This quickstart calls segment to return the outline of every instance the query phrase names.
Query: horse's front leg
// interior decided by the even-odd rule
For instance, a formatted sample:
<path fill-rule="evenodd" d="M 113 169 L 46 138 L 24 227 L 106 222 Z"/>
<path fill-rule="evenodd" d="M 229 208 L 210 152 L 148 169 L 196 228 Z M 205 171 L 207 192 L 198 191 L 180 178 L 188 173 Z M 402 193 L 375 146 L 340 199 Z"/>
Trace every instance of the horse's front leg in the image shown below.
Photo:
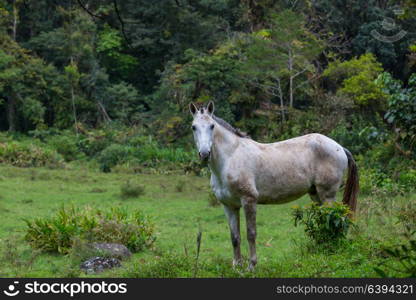
<path fill-rule="evenodd" d="M 250 258 L 249 269 L 252 271 L 257 263 L 256 246 L 256 199 L 253 197 L 243 197 L 242 200 L 243 207 L 245 212 L 247 229 L 247 237 L 249 245 Z"/>
<path fill-rule="evenodd" d="M 240 242 L 240 209 L 226 206 L 224 206 L 224 210 L 228 220 L 229 224 L 234 254 L 233 265 L 234 266 L 240 265 L 242 261 L 241 257 Z"/>

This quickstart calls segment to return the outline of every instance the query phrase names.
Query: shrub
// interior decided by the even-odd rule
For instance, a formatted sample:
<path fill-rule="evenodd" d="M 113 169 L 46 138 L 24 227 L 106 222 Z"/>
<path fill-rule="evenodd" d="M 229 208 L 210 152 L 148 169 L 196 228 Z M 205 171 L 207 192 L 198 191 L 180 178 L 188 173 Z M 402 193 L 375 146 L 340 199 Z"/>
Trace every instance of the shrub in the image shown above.
<path fill-rule="evenodd" d="M 0 143 L 0 163 L 5 163 L 10 164 L 14 166 L 21 167 L 45 167 L 56 168 L 63 167 L 64 165 L 62 157 L 55 151 L 47 148 L 43 148 L 34 144 L 28 144 L 21 142 L 9 142 L 5 143 Z"/>
<path fill-rule="evenodd" d="M 305 232 L 311 239 L 317 243 L 327 243 L 337 241 L 345 238 L 352 223 L 351 219 L 349 217 L 350 211 L 348 207 L 342 204 L 334 202 L 335 203 L 326 203 L 320 206 L 314 203 L 304 208 L 296 207 L 293 210 L 293 215 L 296 227 L 300 223 L 305 226 Z"/>
<path fill-rule="evenodd" d="M 77 159 L 80 158 L 81 151 L 79 150 L 76 135 L 72 134 L 67 134 L 63 133 L 59 135 L 52 136 L 47 140 L 47 144 L 52 148 L 56 150 L 59 154 L 63 156 L 66 161 L 72 161 Z"/>
<path fill-rule="evenodd" d="M 137 198 L 145 194 L 145 190 L 144 186 L 134 183 L 133 184 L 130 180 L 128 181 L 120 187 L 121 197 L 123 199 L 133 198 Z"/>
<path fill-rule="evenodd" d="M 25 220 L 27 226 L 26 230 L 25 239 L 33 248 L 48 252 L 55 252 L 65 254 L 69 253 L 75 239 L 87 240 L 91 242 L 105 242 L 120 243 L 126 246 L 133 252 L 137 252 L 142 250 L 147 247 L 151 247 L 155 239 L 154 232 L 154 225 L 138 209 L 129 213 L 125 210 L 115 207 L 105 211 L 89 207 L 79 208 L 72 207 L 68 208 L 62 207 L 55 216 L 48 218 L 39 218 L 32 221 Z"/>
<path fill-rule="evenodd" d="M 132 152 L 132 148 L 117 144 L 112 144 L 106 148 L 101 152 L 100 153 L 98 157 L 98 161 L 100 165 L 100 169 L 105 172 L 110 172 L 112 167 L 116 166 L 117 164 L 125 162 L 131 154 Z"/>
<path fill-rule="evenodd" d="M 402 185 L 405 190 L 410 192 L 411 191 L 415 189 L 416 185 L 416 171 L 415 169 L 411 169 L 401 173 L 398 178 L 398 182 Z"/>

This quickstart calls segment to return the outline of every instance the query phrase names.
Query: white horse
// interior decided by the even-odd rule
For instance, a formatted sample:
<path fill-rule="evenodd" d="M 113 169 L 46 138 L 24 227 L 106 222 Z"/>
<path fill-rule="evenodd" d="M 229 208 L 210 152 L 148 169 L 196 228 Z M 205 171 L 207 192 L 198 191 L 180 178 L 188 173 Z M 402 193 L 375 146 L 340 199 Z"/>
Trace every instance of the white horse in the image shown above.
<path fill-rule="evenodd" d="M 280 204 L 289 202 L 299 198 L 308 192 L 312 199 L 319 203 L 335 201 L 336 194 L 342 182 L 344 172 L 348 167 L 348 176 L 344 193 L 343 202 L 349 206 L 351 211 L 355 211 L 356 201 L 359 185 L 357 168 L 351 153 L 333 140 L 321 134 L 311 134 L 275 143 L 267 144 L 259 143 L 251 139 L 246 135 L 223 120 L 213 115 L 215 105 L 211 101 L 207 106 L 199 109 L 191 102 L 190 111 L 193 116 L 192 130 L 200 158 L 208 162 L 211 172 L 211 186 L 216 196 L 223 205 L 229 224 L 234 254 L 233 265 L 241 264 L 240 239 L 240 222 L 239 211 L 242 206 L 245 213 L 250 256 L 249 269 L 253 269 L 257 263 L 256 248 L 256 204 Z"/>

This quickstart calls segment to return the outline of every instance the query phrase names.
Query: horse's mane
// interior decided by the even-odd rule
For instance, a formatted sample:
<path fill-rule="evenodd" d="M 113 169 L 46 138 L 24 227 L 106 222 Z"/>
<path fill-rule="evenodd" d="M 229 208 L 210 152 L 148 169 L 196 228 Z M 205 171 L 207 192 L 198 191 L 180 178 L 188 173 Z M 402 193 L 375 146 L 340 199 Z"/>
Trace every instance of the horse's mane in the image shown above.
<path fill-rule="evenodd" d="M 216 122 L 229 131 L 239 137 L 245 138 L 249 138 L 250 140 L 250 136 L 246 133 L 237 128 L 235 128 L 227 122 L 224 120 L 214 115 L 212 115 L 212 117 Z"/>

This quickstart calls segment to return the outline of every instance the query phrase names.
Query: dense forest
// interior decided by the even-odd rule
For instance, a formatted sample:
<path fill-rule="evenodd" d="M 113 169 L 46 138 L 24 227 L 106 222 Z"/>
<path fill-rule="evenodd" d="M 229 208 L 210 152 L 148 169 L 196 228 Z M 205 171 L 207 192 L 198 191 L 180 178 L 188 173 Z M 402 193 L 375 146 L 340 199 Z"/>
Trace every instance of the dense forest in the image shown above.
<path fill-rule="evenodd" d="M 366 153 L 373 159 L 385 164 L 393 157 L 415 159 L 416 115 L 416 3 L 412 0 L 395 1 L 383 0 L 278 0 L 210 0 L 118 1 L 0 0 L 0 129 L 16 135 L 22 134 L 40 138 L 64 131 L 78 136 L 102 128 L 138 128 L 142 135 L 151 136 L 159 145 L 190 148 L 190 127 L 189 102 L 204 103 L 212 99 L 216 105 L 216 114 L 263 142 L 280 140 L 312 132 L 319 132 L 333 137 L 357 155 Z"/>

